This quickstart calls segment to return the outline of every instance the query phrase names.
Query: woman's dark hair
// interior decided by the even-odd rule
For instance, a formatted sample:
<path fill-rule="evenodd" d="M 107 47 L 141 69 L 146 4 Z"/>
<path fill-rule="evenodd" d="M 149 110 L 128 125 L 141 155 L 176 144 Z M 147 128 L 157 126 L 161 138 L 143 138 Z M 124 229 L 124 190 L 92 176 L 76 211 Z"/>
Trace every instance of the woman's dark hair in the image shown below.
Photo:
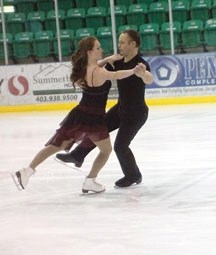
<path fill-rule="evenodd" d="M 126 34 L 130 37 L 131 41 L 135 41 L 136 43 L 137 48 L 139 48 L 141 43 L 141 39 L 139 33 L 137 31 L 130 29 L 124 31 L 121 33 Z"/>
<path fill-rule="evenodd" d="M 72 72 L 70 78 L 74 87 L 75 83 L 77 83 L 81 87 L 87 87 L 87 83 L 85 79 L 86 73 L 87 71 L 88 57 L 87 53 L 88 51 L 93 49 L 95 41 L 97 40 L 95 37 L 91 36 L 83 38 L 79 43 L 79 46 L 77 51 L 72 55 Z"/>

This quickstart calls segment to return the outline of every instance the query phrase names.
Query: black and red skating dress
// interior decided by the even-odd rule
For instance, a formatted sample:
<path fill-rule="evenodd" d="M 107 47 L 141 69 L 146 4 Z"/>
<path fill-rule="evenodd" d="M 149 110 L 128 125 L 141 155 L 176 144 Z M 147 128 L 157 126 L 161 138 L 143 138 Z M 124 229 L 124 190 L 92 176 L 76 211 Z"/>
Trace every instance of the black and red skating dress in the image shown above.
<path fill-rule="evenodd" d="M 96 87 L 91 87 L 83 88 L 82 98 L 78 105 L 70 111 L 68 115 L 65 118 L 60 124 L 60 128 L 56 130 L 55 135 L 45 144 L 47 145 L 51 144 L 59 147 L 63 141 L 67 141 L 73 139 L 73 141 L 67 145 L 66 151 L 70 149 L 74 143 L 81 142 L 84 138 L 88 137 L 93 141 L 99 141 L 108 138 L 109 134 L 106 123 L 105 124 L 106 105 L 109 91 L 111 87 L 111 81 L 106 81 L 102 86 Z M 88 146 L 88 143 L 85 145 Z"/>

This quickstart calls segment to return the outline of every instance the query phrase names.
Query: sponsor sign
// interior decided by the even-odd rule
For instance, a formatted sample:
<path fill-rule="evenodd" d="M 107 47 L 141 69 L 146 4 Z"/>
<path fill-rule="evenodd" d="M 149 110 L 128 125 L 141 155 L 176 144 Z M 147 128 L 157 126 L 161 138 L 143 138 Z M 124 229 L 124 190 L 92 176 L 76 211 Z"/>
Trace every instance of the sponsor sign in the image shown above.
<path fill-rule="evenodd" d="M 74 102 L 78 102 L 81 97 L 81 89 L 73 87 L 70 81 L 71 65 L 69 62 L 63 62 L 59 63 L 49 63 L 24 65 L 6 66 L 0 66 L 0 105 L 19 105 L 38 104 Z M 149 63 L 154 77 L 154 83 L 146 86 L 146 98 L 163 98 L 189 96 L 205 96 L 216 95 L 216 53 L 212 52 L 213 53 L 187 54 L 168 56 L 160 56 L 145 58 Z M 109 97 L 114 99 L 118 97 L 118 93 L 115 81 L 110 92 Z"/>
<path fill-rule="evenodd" d="M 0 80 L 1 84 L 1 89 L 0 105 L 18 105 L 33 104 L 73 102 L 79 101 L 81 96 L 81 90 L 78 88 L 74 88 L 70 81 L 71 66 L 70 63 L 48 63 L 46 64 L 22 65 L 10 66 L 6 66 L 0 70 L 2 75 Z M 1 97 L 8 99 L 6 100 L 1 99 Z"/>
<path fill-rule="evenodd" d="M 153 98 L 173 97 L 186 96 L 203 96 L 216 95 L 216 53 L 206 53 L 204 54 L 192 54 L 168 56 L 161 56 L 148 58 L 147 60 L 151 67 L 152 72 L 154 77 L 154 83 L 148 86 L 146 90 L 146 97 Z"/>

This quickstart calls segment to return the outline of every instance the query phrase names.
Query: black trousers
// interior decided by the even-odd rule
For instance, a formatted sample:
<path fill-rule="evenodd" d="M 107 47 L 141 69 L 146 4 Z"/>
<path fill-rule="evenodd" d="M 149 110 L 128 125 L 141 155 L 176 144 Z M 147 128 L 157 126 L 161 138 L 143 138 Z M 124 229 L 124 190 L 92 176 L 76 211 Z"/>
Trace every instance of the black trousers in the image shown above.
<path fill-rule="evenodd" d="M 109 132 L 111 132 L 117 129 L 118 130 L 114 144 L 114 150 L 119 161 L 122 170 L 125 177 L 129 179 L 136 178 L 142 176 L 136 162 L 134 155 L 129 146 L 139 130 L 143 126 L 146 121 L 148 117 L 148 109 L 145 107 L 133 107 L 121 108 L 117 103 L 107 112 L 106 116 L 106 120 Z M 78 146 L 70 153 L 74 158 L 79 161 L 83 161 L 85 157 L 95 146 L 94 144 L 89 141 L 85 141 Z"/>

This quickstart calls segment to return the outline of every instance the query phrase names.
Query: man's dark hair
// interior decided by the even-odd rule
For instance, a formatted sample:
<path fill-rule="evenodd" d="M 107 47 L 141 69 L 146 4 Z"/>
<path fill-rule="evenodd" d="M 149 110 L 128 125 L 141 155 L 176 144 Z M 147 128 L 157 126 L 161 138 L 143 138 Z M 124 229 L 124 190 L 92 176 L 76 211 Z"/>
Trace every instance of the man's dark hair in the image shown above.
<path fill-rule="evenodd" d="M 137 31 L 130 29 L 124 31 L 121 33 L 127 34 L 131 39 L 131 41 L 135 41 L 136 42 L 136 46 L 139 48 L 141 43 L 141 39 L 139 33 Z"/>

